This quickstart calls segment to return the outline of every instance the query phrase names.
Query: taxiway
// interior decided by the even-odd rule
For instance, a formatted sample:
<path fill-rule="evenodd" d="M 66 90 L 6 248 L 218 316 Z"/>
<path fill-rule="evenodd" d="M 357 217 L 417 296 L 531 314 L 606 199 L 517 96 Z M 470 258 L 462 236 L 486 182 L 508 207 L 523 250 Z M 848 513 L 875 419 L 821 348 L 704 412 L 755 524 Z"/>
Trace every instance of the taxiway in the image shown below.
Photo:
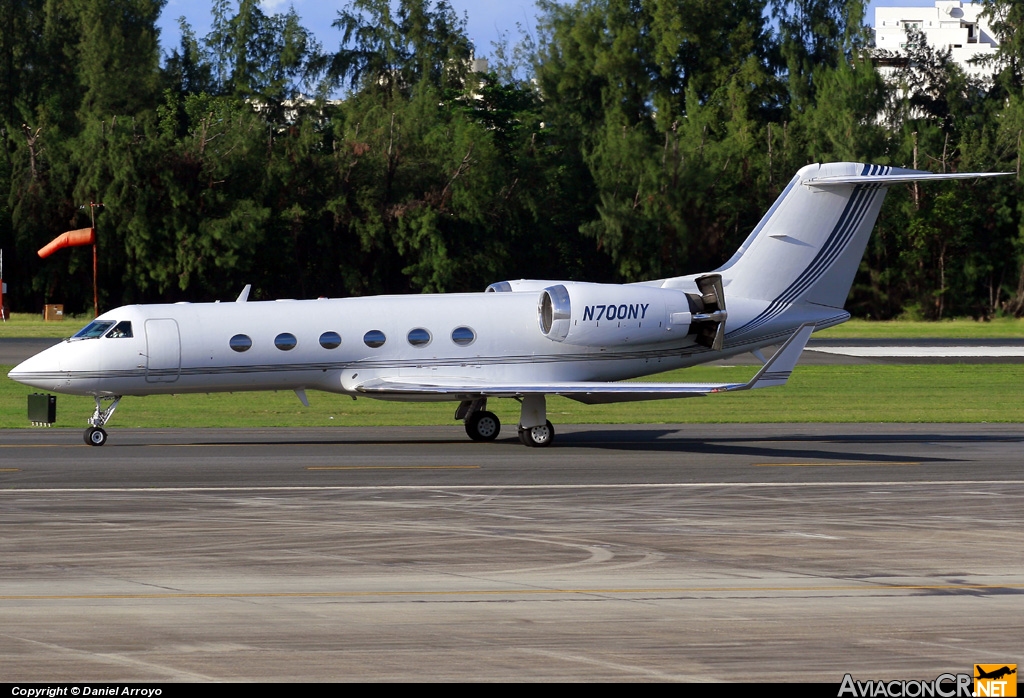
<path fill-rule="evenodd" d="M 860 679 L 927 678 L 970 669 L 974 662 L 1018 662 L 1024 570 L 1018 546 L 1024 532 L 1023 425 L 703 425 L 699 426 L 563 427 L 551 449 L 525 449 L 511 437 L 487 444 L 466 442 L 458 427 L 235 430 L 118 430 L 118 438 L 101 450 L 83 445 L 79 429 L 5 431 L 0 446 L 0 652 L 7 681 L 248 680 L 554 680 L 839 681 L 847 671 Z"/>

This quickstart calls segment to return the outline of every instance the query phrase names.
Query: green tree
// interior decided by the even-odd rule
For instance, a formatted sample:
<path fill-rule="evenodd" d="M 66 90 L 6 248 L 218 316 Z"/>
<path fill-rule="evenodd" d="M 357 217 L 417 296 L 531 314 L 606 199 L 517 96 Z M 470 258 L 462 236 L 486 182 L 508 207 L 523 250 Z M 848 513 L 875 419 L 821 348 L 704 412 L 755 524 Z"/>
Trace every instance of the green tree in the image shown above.
<path fill-rule="evenodd" d="M 310 62 L 318 55 L 319 47 L 312 34 L 302 26 L 294 7 L 284 14 L 266 15 L 260 7 L 259 0 L 238 0 L 237 12 L 231 14 L 233 0 L 214 0 L 211 32 L 206 38 L 205 43 L 212 61 L 213 72 L 220 94 L 228 94 L 242 100 L 255 100 L 268 107 L 278 107 L 286 100 L 295 97 L 310 68 Z M 186 55 L 196 55 L 190 46 Z"/>
<path fill-rule="evenodd" d="M 325 68 L 329 84 L 335 86 L 347 83 L 350 89 L 373 90 L 385 95 L 407 94 L 423 83 L 443 90 L 461 90 L 469 69 L 468 62 L 472 55 L 472 47 L 465 33 L 465 19 L 458 17 L 452 7 L 444 0 L 400 0 L 394 8 L 389 0 L 355 0 L 340 11 L 333 25 L 343 33 L 338 51 L 328 57 Z"/>
<path fill-rule="evenodd" d="M 741 241 L 744 228 L 755 223 L 764 199 L 741 196 L 740 191 L 758 191 L 766 170 L 766 120 L 777 113 L 780 95 L 771 60 L 772 49 L 761 2 L 732 3 L 725 9 L 697 0 L 674 2 L 595 0 L 570 5 L 542 4 L 541 33 L 536 70 L 545 107 L 544 120 L 561 130 L 574 131 L 593 187 L 596 215 L 582 221 L 580 229 L 614 260 L 617 278 L 627 280 L 679 274 L 725 261 L 726 248 Z"/>

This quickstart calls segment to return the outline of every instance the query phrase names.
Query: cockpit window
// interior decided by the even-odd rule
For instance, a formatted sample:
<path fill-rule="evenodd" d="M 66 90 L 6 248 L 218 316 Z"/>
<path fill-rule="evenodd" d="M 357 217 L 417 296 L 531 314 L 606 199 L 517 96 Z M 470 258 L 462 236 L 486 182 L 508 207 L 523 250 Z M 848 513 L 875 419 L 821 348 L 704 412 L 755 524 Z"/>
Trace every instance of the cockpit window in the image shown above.
<path fill-rule="evenodd" d="M 121 321 L 105 336 L 109 338 L 131 338 L 133 337 L 131 321 Z"/>
<path fill-rule="evenodd" d="M 94 321 L 74 335 L 71 339 L 88 339 L 100 337 L 115 324 L 113 321 Z"/>

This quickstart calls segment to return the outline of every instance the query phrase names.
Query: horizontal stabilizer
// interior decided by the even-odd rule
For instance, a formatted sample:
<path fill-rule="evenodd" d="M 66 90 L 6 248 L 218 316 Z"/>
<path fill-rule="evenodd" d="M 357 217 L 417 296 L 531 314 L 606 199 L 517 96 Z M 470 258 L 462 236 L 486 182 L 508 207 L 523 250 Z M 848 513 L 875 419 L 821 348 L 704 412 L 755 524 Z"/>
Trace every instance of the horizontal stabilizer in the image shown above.
<path fill-rule="evenodd" d="M 509 384 L 487 383 L 456 379 L 432 379 L 422 382 L 413 382 L 410 377 L 394 378 L 374 378 L 356 387 L 356 391 L 377 398 L 407 399 L 412 396 L 447 396 L 454 400 L 470 400 L 482 397 L 523 397 L 529 395 L 559 395 L 589 404 L 695 397 L 716 393 L 782 385 L 788 380 L 815 326 L 810 323 L 803 325 L 790 337 L 748 383 L 660 383 L 628 382 L 562 382 Z"/>
<path fill-rule="evenodd" d="M 847 176 L 829 176 L 805 180 L 803 184 L 809 187 L 824 188 L 848 185 L 874 184 L 891 185 L 924 181 L 952 180 L 998 177 L 1014 174 L 1009 172 L 1003 173 L 933 173 L 925 171 L 911 170 L 897 170 L 897 174 L 855 175 Z"/>

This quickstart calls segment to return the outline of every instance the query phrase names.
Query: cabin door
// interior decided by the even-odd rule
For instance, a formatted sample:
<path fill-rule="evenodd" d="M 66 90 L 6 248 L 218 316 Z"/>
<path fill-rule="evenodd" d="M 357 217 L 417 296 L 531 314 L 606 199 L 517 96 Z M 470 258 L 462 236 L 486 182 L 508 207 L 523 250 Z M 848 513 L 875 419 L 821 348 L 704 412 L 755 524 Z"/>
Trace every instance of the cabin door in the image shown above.
<path fill-rule="evenodd" d="M 177 322 L 172 319 L 150 319 L 145 322 L 147 345 L 147 353 L 146 378 L 147 382 L 156 383 L 164 382 L 169 383 L 178 381 L 180 370 L 180 337 Z"/>

